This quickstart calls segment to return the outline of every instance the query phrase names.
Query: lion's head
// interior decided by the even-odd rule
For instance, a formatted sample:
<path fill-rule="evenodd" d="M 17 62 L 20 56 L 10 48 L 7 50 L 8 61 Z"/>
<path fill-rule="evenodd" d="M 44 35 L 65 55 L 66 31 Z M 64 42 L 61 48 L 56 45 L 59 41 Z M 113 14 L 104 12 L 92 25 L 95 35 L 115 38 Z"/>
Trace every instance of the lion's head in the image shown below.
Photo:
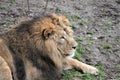
<path fill-rule="evenodd" d="M 76 49 L 77 44 L 73 37 L 73 31 L 70 26 L 69 20 L 64 16 L 58 16 L 54 14 L 52 14 L 53 20 L 53 22 L 56 28 L 55 41 L 57 45 L 57 49 L 61 54 L 63 57 L 73 57 L 75 52 L 75 47 Z"/>
<path fill-rule="evenodd" d="M 35 42 L 37 46 L 38 49 L 41 50 L 48 51 L 46 52 L 50 54 L 47 55 L 55 55 L 55 53 L 59 53 L 59 56 L 66 57 L 73 57 L 74 55 L 75 49 L 77 45 L 77 44 L 73 37 L 73 31 L 70 26 L 70 24 L 68 20 L 65 16 L 59 16 L 55 14 L 52 14 L 51 16 L 43 18 L 39 21 L 35 23 L 33 28 L 32 31 L 32 35 L 35 35 L 33 36 L 37 38 L 34 38 L 36 42 Z"/>

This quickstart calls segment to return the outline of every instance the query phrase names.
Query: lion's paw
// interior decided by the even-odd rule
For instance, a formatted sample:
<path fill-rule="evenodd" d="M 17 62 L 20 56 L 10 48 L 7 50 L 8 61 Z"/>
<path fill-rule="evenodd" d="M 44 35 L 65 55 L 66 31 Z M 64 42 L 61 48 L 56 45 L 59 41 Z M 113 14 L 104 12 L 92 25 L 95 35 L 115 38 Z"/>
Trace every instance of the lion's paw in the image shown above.
<path fill-rule="evenodd" d="M 97 75 L 99 74 L 99 70 L 97 68 L 90 66 L 83 70 L 84 73 L 88 73 L 92 74 Z"/>

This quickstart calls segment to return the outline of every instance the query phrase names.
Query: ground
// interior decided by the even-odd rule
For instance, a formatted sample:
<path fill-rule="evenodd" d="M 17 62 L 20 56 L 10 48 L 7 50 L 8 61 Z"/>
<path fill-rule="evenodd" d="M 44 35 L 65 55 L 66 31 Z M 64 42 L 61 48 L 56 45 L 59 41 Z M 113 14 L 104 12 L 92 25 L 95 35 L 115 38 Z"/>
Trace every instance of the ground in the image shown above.
<path fill-rule="evenodd" d="M 74 70 L 66 71 L 63 73 L 64 77 L 65 80 L 120 80 L 120 0 L 47 0 L 49 1 L 46 9 L 45 5 L 46 7 L 46 0 L 30 0 L 28 8 L 27 0 L 0 0 L 0 31 L 1 33 L 10 29 L 12 27 L 8 25 L 13 25 L 18 23 L 23 19 L 29 18 L 37 16 L 44 15 L 44 13 L 55 13 L 64 15 L 68 17 L 71 23 L 71 26 L 75 32 L 75 38 L 77 42 L 78 40 L 79 45 L 77 48 L 77 53 L 75 57 L 76 58 L 88 64 L 92 65 L 96 67 L 100 70 L 100 72 L 98 76 L 94 76 L 94 75 L 80 73 L 79 71 Z"/>

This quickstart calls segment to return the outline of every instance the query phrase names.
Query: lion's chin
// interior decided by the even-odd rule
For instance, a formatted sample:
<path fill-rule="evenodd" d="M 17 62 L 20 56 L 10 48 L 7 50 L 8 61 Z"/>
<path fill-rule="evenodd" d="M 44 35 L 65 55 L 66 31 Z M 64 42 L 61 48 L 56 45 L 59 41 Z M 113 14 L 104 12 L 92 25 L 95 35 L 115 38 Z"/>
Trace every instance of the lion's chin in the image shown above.
<path fill-rule="evenodd" d="M 66 57 L 70 57 L 71 58 L 75 56 L 75 51 L 77 50 L 72 50 L 72 52 Z"/>

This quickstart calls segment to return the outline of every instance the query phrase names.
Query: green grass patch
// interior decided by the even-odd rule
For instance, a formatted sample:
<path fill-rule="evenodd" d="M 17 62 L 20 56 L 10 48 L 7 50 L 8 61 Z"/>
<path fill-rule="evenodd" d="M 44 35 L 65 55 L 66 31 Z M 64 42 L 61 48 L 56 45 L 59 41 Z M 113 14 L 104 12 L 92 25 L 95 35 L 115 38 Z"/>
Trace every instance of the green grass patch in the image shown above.
<path fill-rule="evenodd" d="M 87 43 L 89 46 L 93 45 L 94 42 L 93 41 L 89 39 L 88 41 L 87 39 Z"/>
<path fill-rule="evenodd" d="M 113 22 L 112 21 L 108 21 L 107 24 L 111 26 L 113 25 Z"/>
<path fill-rule="evenodd" d="M 120 44 L 120 37 L 118 37 L 117 39 L 117 43 L 118 41 Z"/>
<path fill-rule="evenodd" d="M 75 39 L 77 42 L 83 41 L 83 37 L 79 36 Z"/>
<path fill-rule="evenodd" d="M 74 77 L 81 77 L 82 75 L 80 72 L 74 69 L 72 69 L 70 70 L 64 71 L 63 74 L 63 79 L 66 80 L 74 80 Z"/>
<path fill-rule="evenodd" d="M 78 23 L 80 25 L 84 25 L 88 23 L 87 21 L 81 19 Z"/>
<path fill-rule="evenodd" d="M 71 16 L 66 14 L 64 16 L 70 20 L 71 18 Z"/>
<path fill-rule="evenodd" d="M 4 8 L 1 3 L 0 5 L 0 10 L 3 10 Z"/>
<path fill-rule="evenodd" d="M 116 68 L 120 69 L 120 64 L 119 64 L 115 66 L 117 67 Z"/>
<path fill-rule="evenodd" d="M 99 74 L 97 76 L 90 74 L 86 73 L 82 73 L 80 72 L 75 69 L 68 70 L 63 72 L 63 76 L 64 80 L 74 80 L 75 77 L 77 77 L 83 80 L 105 80 L 105 76 L 103 75 L 105 75 L 104 71 L 104 67 L 102 66 L 96 66 L 99 70 Z"/>
<path fill-rule="evenodd" d="M 113 52 L 110 48 L 109 50 L 107 50 L 106 54 L 109 55 L 113 54 Z"/>
<path fill-rule="evenodd" d="M 96 66 L 99 71 L 98 79 L 99 78 L 98 80 L 105 80 L 105 75 L 104 70 L 104 66 Z"/>
<path fill-rule="evenodd" d="M 16 0 L 11 0 L 11 4 L 15 4 L 16 2 Z"/>
<path fill-rule="evenodd" d="M 81 54 L 76 51 L 74 58 L 80 61 L 83 61 L 83 57 L 82 59 Z"/>
<path fill-rule="evenodd" d="M 112 47 L 112 45 L 110 44 L 104 44 L 103 47 L 105 49 L 111 49 Z"/>
<path fill-rule="evenodd" d="M 120 26 L 120 22 L 116 25 Z"/>
<path fill-rule="evenodd" d="M 75 25 L 71 25 L 69 26 L 73 29 L 76 29 Z"/>
<path fill-rule="evenodd" d="M 99 27 L 102 27 L 103 25 L 103 23 L 99 22 L 98 23 L 94 23 Z"/>
<path fill-rule="evenodd" d="M 79 15 L 75 15 L 75 14 L 71 16 L 71 19 L 76 20 L 80 19 Z"/>
<path fill-rule="evenodd" d="M 86 34 L 89 35 L 93 35 L 95 33 L 91 32 L 87 32 Z"/>
<path fill-rule="evenodd" d="M 56 7 L 55 11 L 57 12 L 61 12 L 62 11 L 60 7 Z"/>
<path fill-rule="evenodd" d="M 83 45 L 78 45 L 76 51 L 77 49 L 78 53 L 84 54 L 88 53 L 85 48 L 86 47 L 81 46 Z"/>
<path fill-rule="evenodd" d="M 116 79 L 119 80 L 120 80 L 120 78 Z"/>

